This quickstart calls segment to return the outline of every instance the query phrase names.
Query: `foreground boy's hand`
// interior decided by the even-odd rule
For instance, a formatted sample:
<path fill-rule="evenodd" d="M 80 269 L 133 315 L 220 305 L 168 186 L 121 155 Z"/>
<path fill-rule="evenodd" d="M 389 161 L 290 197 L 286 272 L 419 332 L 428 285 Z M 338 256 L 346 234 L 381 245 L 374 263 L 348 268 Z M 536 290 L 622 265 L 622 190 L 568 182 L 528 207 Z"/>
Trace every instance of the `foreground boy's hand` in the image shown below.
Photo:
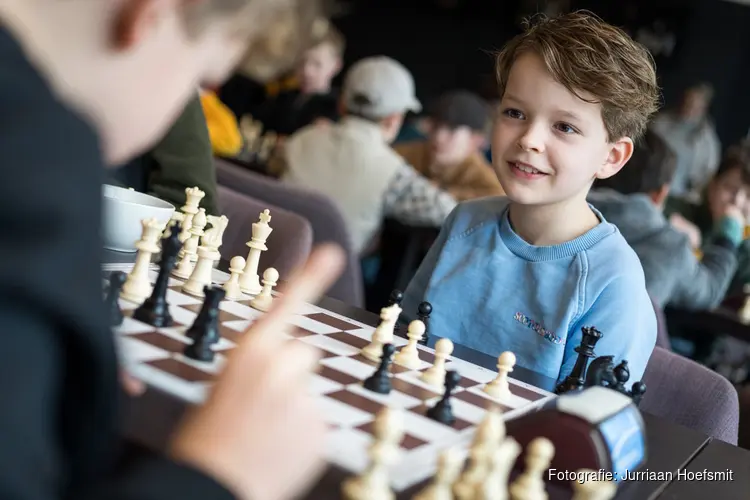
<path fill-rule="evenodd" d="M 283 296 L 276 298 L 273 309 L 253 324 L 246 332 L 241 343 L 233 351 L 207 402 L 190 415 L 177 434 L 171 449 L 171 455 L 178 460 L 198 468 L 222 483 L 241 500 L 280 500 L 294 497 L 311 486 L 325 465 L 322 454 L 325 425 L 309 392 L 309 377 L 317 363 L 317 352 L 302 342 L 286 342 L 280 334 L 287 328 L 289 318 L 302 303 L 313 301 L 338 277 L 344 262 L 343 254 L 330 246 L 315 251 L 297 277 L 289 281 Z"/>

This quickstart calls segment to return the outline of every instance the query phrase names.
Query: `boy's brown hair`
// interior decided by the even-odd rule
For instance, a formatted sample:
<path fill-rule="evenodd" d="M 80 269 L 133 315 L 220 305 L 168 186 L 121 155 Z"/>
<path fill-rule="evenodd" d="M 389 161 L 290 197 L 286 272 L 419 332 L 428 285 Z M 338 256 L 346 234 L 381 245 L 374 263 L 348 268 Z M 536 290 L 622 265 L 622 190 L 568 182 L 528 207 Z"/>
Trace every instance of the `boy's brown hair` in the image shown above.
<path fill-rule="evenodd" d="M 521 54 L 532 52 L 541 58 L 553 78 L 582 100 L 600 103 L 602 107 L 602 116 L 610 142 L 623 137 L 631 137 L 634 141 L 643 135 L 649 118 L 659 109 L 659 92 L 654 62 L 647 49 L 633 40 L 622 30 L 606 23 L 592 13 L 585 11 L 577 11 L 552 18 L 540 16 L 526 22 L 526 31 L 511 40 L 498 55 L 496 69 L 501 97 L 504 93 L 513 63 Z M 590 94 L 593 98 L 583 98 L 582 93 Z"/>

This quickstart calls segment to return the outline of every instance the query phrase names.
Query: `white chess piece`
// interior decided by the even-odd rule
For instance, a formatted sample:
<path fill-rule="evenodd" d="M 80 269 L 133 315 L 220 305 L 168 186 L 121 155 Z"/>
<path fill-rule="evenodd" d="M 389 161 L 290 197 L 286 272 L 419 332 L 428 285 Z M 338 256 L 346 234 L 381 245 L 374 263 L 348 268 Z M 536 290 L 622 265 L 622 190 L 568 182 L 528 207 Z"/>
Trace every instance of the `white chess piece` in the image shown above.
<path fill-rule="evenodd" d="M 229 269 L 230 273 L 230 277 L 224 285 L 225 297 L 226 300 L 239 300 L 243 296 L 239 284 L 239 280 L 245 265 L 245 259 L 241 256 L 236 256 L 231 259 Z"/>
<path fill-rule="evenodd" d="M 229 221 L 227 217 L 223 215 L 219 217 L 211 215 L 207 215 L 207 221 L 211 227 L 207 230 L 206 230 L 201 238 L 201 244 L 218 251 L 223 243 L 223 235 L 227 228 Z"/>
<path fill-rule="evenodd" d="M 468 466 L 454 487 L 454 494 L 458 500 L 475 500 L 475 495 L 478 488 L 487 478 L 490 469 L 492 455 L 505 435 L 505 424 L 500 413 L 496 408 L 487 411 L 484 418 L 477 428 L 469 452 L 470 460 Z"/>
<path fill-rule="evenodd" d="M 259 311 L 267 312 L 271 307 L 273 300 L 272 291 L 279 279 L 279 273 L 275 268 L 269 267 L 263 272 L 263 286 L 261 292 L 250 302 L 250 306 Z"/>
<path fill-rule="evenodd" d="M 527 448 L 525 460 L 525 470 L 518 476 L 509 489 L 512 500 L 547 500 L 548 496 L 546 492 L 545 473 L 549 469 L 551 461 L 554 455 L 554 446 L 551 441 L 543 437 L 539 437 L 530 442 Z"/>
<path fill-rule="evenodd" d="M 479 485 L 476 493 L 475 500 L 507 500 L 508 496 L 508 482 L 514 465 L 522 449 L 519 443 L 511 437 L 507 437 L 497 448 L 491 452 L 490 463 L 490 467 L 485 481 Z"/>
<path fill-rule="evenodd" d="M 421 366 L 422 362 L 419 356 L 418 345 L 426 330 L 425 324 L 419 320 L 413 320 L 409 325 L 407 335 L 409 340 L 408 344 L 401 349 L 394 357 L 394 363 L 398 365 L 403 366 L 412 370 L 418 370 Z"/>
<path fill-rule="evenodd" d="M 432 366 L 422 373 L 421 380 L 426 383 L 436 387 L 443 388 L 445 383 L 446 367 L 447 358 L 453 353 L 454 346 L 451 340 L 446 338 L 442 338 L 435 343 L 435 358 Z"/>
<path fill-rule="evenodd" d="M 413 497 L 412 500 L 454 500 L 453 484 L 457 479 L 460 474 L 464 461 L 462 455 L 457 448 L 448 448 L 441 453 L 438 460 L 437 470 L 432 482 Z"/>
<path fill-rule="evenodd" d="M 497 365 L 498 373 L 497 377 L 492 381 L 484 386 L 484 392 L 496 399 L 507 401 L 512 395 L 510 390 L 508 378 L 508 373 L 512 371 L 516 362 L 516 357 L 512 352 L 506 351 L 499 356 Z"/>
<path fill-rule="evenodd" d="M 242 291 L 250 295 L 258 295 L 261 291 L 260 278 L 258 275 L 258 269 L 261 252 L 267 250 L 266 242 L 268 238 L 273 230 L 269 225 L 271 218 L 269 209 L 265 209 L 259 216 L 259 221 L 252 225 L 252 238 L 245 244 L 250 248 L 246 262 L 246 266 L 240 279 L 240 286 Z"/>
<path fill-rule="evenodd" d="M 163 228 L 163 224 L 154 218 L 142 220 L 141 223 L 143 228 L 141 239 L 134 245 L 138 251 L 135 264 L 128 276 L 126 281 L 123 286 L 120 296 L 123 299 L 140 305 L 144 300 L 150 296 L 152 289 L 149 273 L 149 266 L 153 255 L 159 252 L 158 242 Z"/>
<path fill-rule="evenodd" d="M 173 276 L 183 279 L 188 279 L 192 274 L 194 267 L 193 263 L 197 261 L 197 250 L 199 246 L 201 236 L 204 234 L 204 228 L 207 223 L 207 219 L 204 208 L 200 208 L 198 212 L 192 219 L 192 225 L 188 232 L 190 235 L 188 239 L 183 242 L 183 247 L 178 254 L 180 260 L 177 266 L 172 272 Z"/>
<path fill-rule="evenodd" d="M 182 231 L 179 238 L 181 242 L 185 242 L 191 235 L 189 231 L 191 229 L 194 216 L 199 212 L 199 205 L 201 200 L 205 197 L 205 193 L 197 187 L 185 188 L 186 198 L 186 202 L 181 208 L 182 213 L 184 214 L 182 218 Z"/>
<path fill-rule="evenodd" d="M 596 476 L 596 471 L 589 469 L 579 469 L 577 472 L 585 479 L 582 481 L 573 480 L 572 487 L 574 494 L 571 500 L 611 500 L 615 495 L 617 491 L 617 483 L 613 481 L 601 480 L 594 479 Z"/>
<path fill-rule="evenodd" d="M 198 249 L 198 260 L 190 277 L 186 283 L 182 287 L 182 292 L 199 297 L 204 297 L 204 287 L 211 285 L 214 265 L 221 257 L 219 252 L 210 247 L 201 246 Z"/>
<path fill-rule="evenodd" d="M 376 416 L 374 428 L 374 440 L 369 450 L 370 464 L 360 476 L 349 478 L 342 485 L 342 493 L 345 500 L 395 500 L 395 495 L 390 486 L 388 470 L 395 462 L 398 457 L 399 445 L 404 433 L 404 427 L 403 416 L 399 411 L 386 407 Z"/>
<path fill-rule="evenodd" d="M 371 343 L 364 347 L 361 351 L 361 355 L 373 362 L 379 362 L 382 354 L 383 345 L 393 342 L 394 329 L 402 310 L 398 304 L 394 304 L 390 306 L 382 308 L 380 316 L 381 321 L 373 333 L 372 339 Z"/>

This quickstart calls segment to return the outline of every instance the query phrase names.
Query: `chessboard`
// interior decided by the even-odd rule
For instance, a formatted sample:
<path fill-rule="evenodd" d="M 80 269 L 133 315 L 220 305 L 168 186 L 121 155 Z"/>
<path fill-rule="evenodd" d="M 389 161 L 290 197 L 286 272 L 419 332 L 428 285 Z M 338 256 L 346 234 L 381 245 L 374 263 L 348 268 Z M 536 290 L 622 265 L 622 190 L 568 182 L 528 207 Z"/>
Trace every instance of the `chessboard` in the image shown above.
<path fill-rule="evenodd" d="M 379 364 L 363 356 L 360 352 L 372 341 L 375 328 L 312 304 L 307 304 L 290 319 L 295 328 L 279 335 L 315 346 L 323 353 L 311 386 L 330 428 L 326 454 L 330 463 L 354 474 L 363 473 L 369 462 L 368 449 L 373 440 L 376 417 L 386 409 L 397 408 L 402 414 L 403 436 L 400 441 L 398 462 L 391 469 L 391 486 L 396 491 L 401 491 L 434 476 L 441 452 L 448 448 L 468 449 L 478 426 L 490 408 L 499 408 L 504 420 L 516 418 L 543 405 L 555 395 L 509 377 L 510 396 L 501 401 L 493 399 L 482 389 L 497 377 L 498 373 L 448 355 L 445 359 L 445 369 L 457 372 L 461 377 L 452 394 L 452 410 L 456 420 L 449 426 L 426 416 L 427 411 L 441 399 L 442 389 L 422 381 L 421 375 L 436 362 L 436 349 L 418 344 L 419 366 L 409 369 L 395 363 L 391 364 L 392 390 L 386 395 L 365 389 L 363 382 L 377 370 Z M 121 298 L 117 301 L 124 317 L 122 323 L 114 328 L 123 363 L 131 373 L 153 387 L 187 402 L 199 404 L 205 399 L 214 378 L 226 361 L 226 354 L 234 348 L 250 324 L 264 313 L 251 305 L 253 297 L 245 294 L 234 300 L 223 299 L 218 306 L 219 341 L 212 346 L 216 354 L 211 362 L 198 361 L 183 354 L 192 341 L 185 333 L 195 321 L 204 304 L 202 298 L 183 292 L 184 280 L 169 276 L 166 298 L 173 323 L 170 327 L 158 328 L 132 317 L 139 304 Z M 211 279 L 213 285 L 223 286 L 230 276 L 213 268 Z M 409 340 L 393 335 L 392 343 L 396 350 L 406 346 Z M 155 284 L 160 271 L 153 264 L 148 271 L 151 284 Z M 113 267 L 103 271 L 105 288 Z"/>

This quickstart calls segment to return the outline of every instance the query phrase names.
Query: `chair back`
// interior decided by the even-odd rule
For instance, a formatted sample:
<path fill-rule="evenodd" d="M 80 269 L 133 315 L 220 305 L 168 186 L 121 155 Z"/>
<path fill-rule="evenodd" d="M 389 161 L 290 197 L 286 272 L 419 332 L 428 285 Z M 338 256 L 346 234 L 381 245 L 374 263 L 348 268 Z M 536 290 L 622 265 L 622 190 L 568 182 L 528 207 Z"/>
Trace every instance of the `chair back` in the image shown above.
<path fill-rule="evenodd" d="M 220 159 L 215 159 L 218 183 L 233 190 L 282 208 L 307 219 L 312 227 L 313 235 L 313 246 L 326 242 L 332 242 L 343 248 L 347 255 L 347 264 L 341 276 L 327 292 L 327 296 L 357 307 L 364 307 L 364 287 L 359 258 L 353 251 L 348 230 L 339 210 L 333 202 L 322 194 L 286 185 L 275 179 L 255 173 Z"/>
<path fill-rule="evenodd" d="M 640 405 L 641 410 L 666 419 L 672 422 L 695 430 L 714 438 L 736 445 L 738 440 L 739 422 L 739 404 L 737 391 L 728 380 L 700 364 L 660 347 L 655 347 L 646 369 L 643 380 L 648 388 Z"/>
<path fill-rule="evenodd" d="M 261 276 L 266 267 L 274 267 L 279 273 L 281 279 L 286 279 L 292 271 L 303 264 L 309 256 L 312 248 L 312 228 L 307 220 L 295 214 L 271 204 L 245 195 L 223 186 L 218 186 L 218 200 L 221 213 L 230 220 L 223 237 L 223 243 L 220 249 L 223 259 L 228 260 L 236 256 L 247 258 L 249 250 L 246 244 L 252 238 L 252 225 L 259 220 L 259 214 L 268 208 L 271 216 L 270 225 L 273 229 L 266 243 L 267 249 L 261 253 L 258 272 Z"/>

